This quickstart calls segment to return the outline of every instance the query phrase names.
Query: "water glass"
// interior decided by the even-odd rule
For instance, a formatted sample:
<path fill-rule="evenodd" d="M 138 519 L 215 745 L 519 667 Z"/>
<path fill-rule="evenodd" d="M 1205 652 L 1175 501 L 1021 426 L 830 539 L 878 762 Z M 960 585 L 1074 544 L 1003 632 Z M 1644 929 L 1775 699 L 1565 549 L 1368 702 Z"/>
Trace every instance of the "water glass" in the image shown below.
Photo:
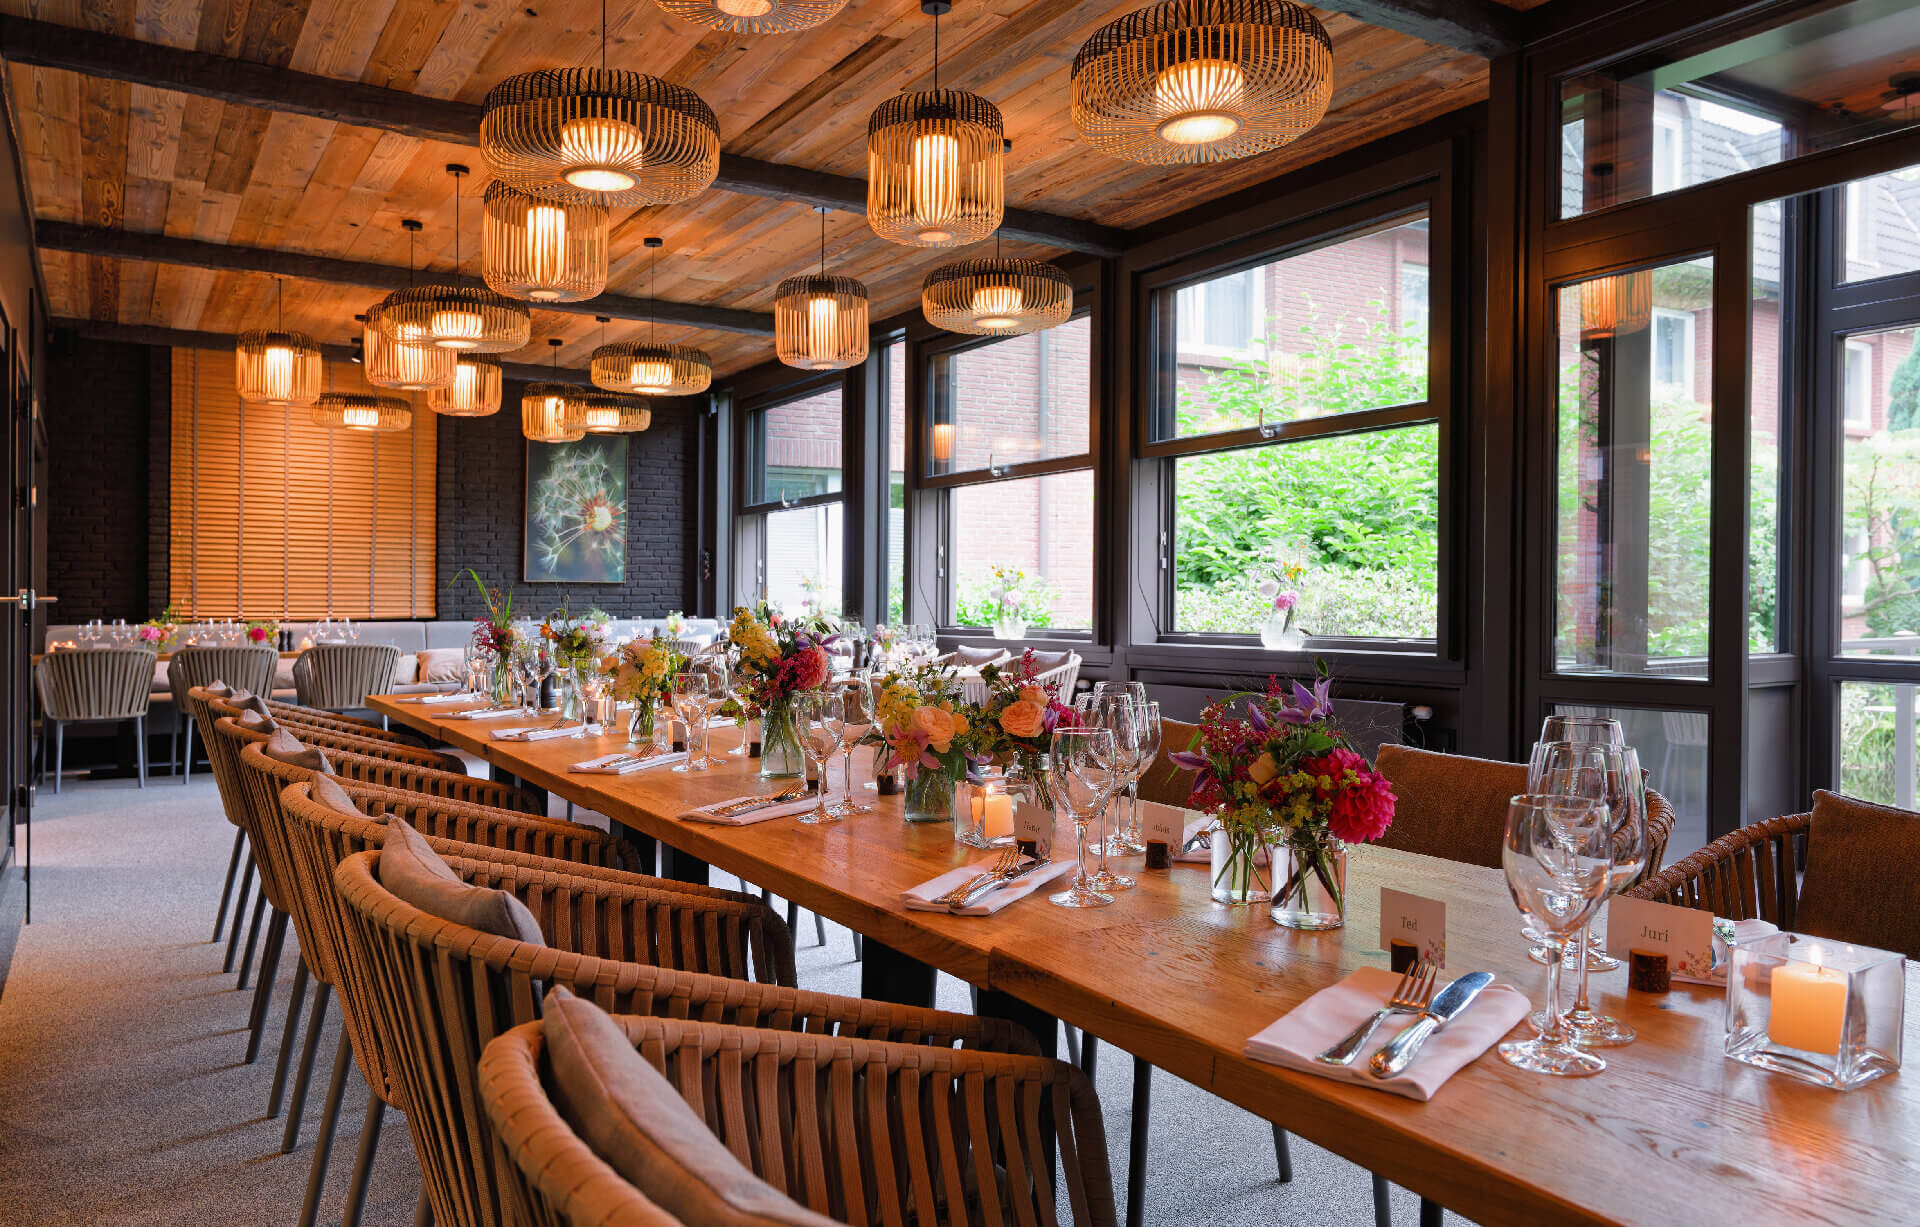
<path fill-rule="evenodd" d="M 832 689 L 799 693 L 795 698 L 795 713 L 802 748 L 808 760 L 815 768 L 819 782 L 814 809 L 797 817 L 802 824 L 820 824 L 838 821 L 845 815 L 841 806 L 827 806 L 830 767 L 835 754 L 840 750 L 846 729 L 845 701 L 840 693 Z"/>
<path fill-rule="evenodd" d="M 1112 895 L 1099 889 L 1087 869 L 1087 825 L 1104 811 L 1114 790 L 1113 762 L 1115 757 L 1113 732 L 1107 728 L 1084 727 L 1056 729 L 1049 750 L 1048 782 L 1057 809 L 1064 810 L 1073 821 L 1076 834 L 1076 873 L 1068 890 L 1050 896 L 1050 902 L 1058 906 L 1079 908 L 1107 906 L 1113 902 Z"/>
<path fill-rule="evenodd" d="M 671 768 L 675 772 L 688 773 L 708 770 L 711 764 L 704 754 L 704 738 L 696 743 L 696 735 L 704 732 L 711 698 L 711 680 L 708 674 L 690 669 L 674 678 L 672 697 L 673 709 L 686 728 L 687 760 Z"/>
<path fill-rule="evenodd" d="M 1606 896 L 1614 873 L 1610 848 L 1610 816 L 1602 805 L 1588 798 L 1526 794 L 1511 798 L 1503 840 L 1503 867 L 1514 903 L 1544 934 L 1554 957 L 1549 958 L 1546 1006 L 1537 1038 L 1499 1044 L 1499 1054 L 1509 1063 L 1524 1070 L 1558 1076 L 1589 1076 L 1606 1069 L 1606 1061 L 1576 1045 L 1562 1020 L 1559 998 L 1562 961 L 1558 947 L 1588 922 Z"/>

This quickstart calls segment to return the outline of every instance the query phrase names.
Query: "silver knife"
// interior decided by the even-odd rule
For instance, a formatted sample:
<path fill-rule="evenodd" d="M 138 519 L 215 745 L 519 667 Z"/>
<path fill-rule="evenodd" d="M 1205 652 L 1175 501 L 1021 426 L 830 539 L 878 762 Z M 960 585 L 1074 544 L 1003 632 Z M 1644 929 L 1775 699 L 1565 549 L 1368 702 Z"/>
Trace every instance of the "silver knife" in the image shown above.
<path fill-rule="evenodd" d="M 1468 1008 L 1477 996 L 1494 978 L 1490 973 L 1474 972 L 1463 976 L 1450 983 L 1421 1015 L 1371 1058 L 1369 1066 L 1374 1077 L 1385 1079 L 1397 1075 L 1409 1066 L 1426 1040 L 1445 1023 Z"/>

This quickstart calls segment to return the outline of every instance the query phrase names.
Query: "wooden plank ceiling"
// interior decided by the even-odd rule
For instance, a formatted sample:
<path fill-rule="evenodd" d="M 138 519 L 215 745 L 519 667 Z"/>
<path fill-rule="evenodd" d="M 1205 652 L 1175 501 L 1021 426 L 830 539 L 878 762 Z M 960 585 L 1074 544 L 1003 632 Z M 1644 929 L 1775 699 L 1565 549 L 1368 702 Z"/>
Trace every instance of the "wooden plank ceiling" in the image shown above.
<path fill-rule="evenodd" d="M 462 265 L 477 274 L 483 165 L 478 149 L 17 63 L 8 76 L 36 218 L 404 266 L 409 256 L 401 218 L 425 221 L 416 256 L 423 268 L 453 268 L 455 209 L 447 162 L 472 165 L 461 202 Z M 1085 37 L 1141 0 L 960 0 L 941 24 L 941 83 L 980 92 L 1002 107 L 1013 148 L 1008 160 L 1008 204 L 1120 227 L 1138 226 L 1484 98 L 1487 61 L 1331 13 L 1321 13 L 1335 48 L 1335 92 L 1328 117 L 1308 137 L 1272 154 L 1213 167 L 1148 168 L 1104 157 L 1077 141 L 1067 111 L 1069 64 Z M 513 72 L 598 61 L 598 0 L 491 0 L 0 0 L 3 13 L 473 104 Z M 863 179 L 866 116 L 887 95 L 930 85 L 934 30 L 914 0 L 856 0 L 821 28 L 794 35 L 742 36 L 707 30 L 668 16 L 652 3 L 621 0 L 609 6 L 609 65 L 645 71 L 694 88 L 716 110 L 727 152 Z M 656 293 L 663 299 L 769 312 L 778 280 L 814 267 L 820 219 L 804 205 L 712 190 L 684 205 L 616 212 L 609 292 L 649 294 L 644 235 L 664 236 Z M 43 258 L 54 316 L 224 333 L 272 320 L 274 283 L 268 276 L 50 251 Z M 956 255 L 901 247 L 877 238 L 858 214 L 827 216 L 827 264 L 869 284 L 876 319 L 914 307 L 924 273 Z M 285 322 L 332 343 L 354 335 L 351 317 L 381 295 L 372 289 L 294 279 L 285 285 Z M 535 310 L 533 343 L 509 359 L 543 362 L 549 336 L 563 337 L 562 363 L 582 367 L 602 334 L 592 319 Z M 770 338 L 658 325 L 658 336 L 707 348 L 723 375 L 772 358 Z M 649 325 L 622 321 L 606 327 L 607 340 L 639 338 Z M 1007 243 L 1006 254 L 1050 256 L 1058 249 Z"/>

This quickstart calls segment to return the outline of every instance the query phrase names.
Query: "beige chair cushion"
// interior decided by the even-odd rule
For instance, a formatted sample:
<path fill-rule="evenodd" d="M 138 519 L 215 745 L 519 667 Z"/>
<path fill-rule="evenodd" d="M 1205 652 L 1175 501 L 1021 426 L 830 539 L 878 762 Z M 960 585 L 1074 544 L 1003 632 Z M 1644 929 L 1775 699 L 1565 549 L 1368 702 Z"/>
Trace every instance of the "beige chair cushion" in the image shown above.
<path fill-rule="evenodd" d="M 418 656 L 404 654 L 396 659 L 394 678 L 394 684 L 411 684 L 416 680 L 419 667 Z"/>
<path fill-rule="evenodd" d="M 1379 845 L 1499 869 L 1509 797 L 1527 792 L 1528 770 L 1526 765 L 1452 755 L 1389 744 L 1380 747 L 1376 767 L 1394 788 L 1397 800 L 1394 821 Z"/>
<path fill-rule="evenodd" d="M 552 1074 L 554 1104 L 583 1140 L 616 1171 L 681 1222 L 710 1227 L 828 1227 L 833 1221 L 808 1210 L 768 1185 L 738 1161 L 658 1070 L 639 1054 L 622 1029 L 598 1007 L 557 986 L 545 998 L 542 1033 Z"/>
<path fill-rule="evenodd" d="M 980 648 L 964 646 L 957 646 L 951 654 L 952 661 L 956 666 L 978 668 L 1006 657 L 1006 652 L 998 648 Z"/>
<path fill-rule="evenodd" d="M 380 883 L 405 902 L 440 919 L 499 936 L 544 946 L 546 942 L 531 911 L 509 892 L 466 884 L 449 868 L 418 833 L 401 818 L 389 818 L 379 864 Z"/>
<path fill-rule="evenodd" d="M 341 814 L 358 818 L 366 817 L 349 795 L 342 789 L 333 776 L 324 772 L 316 775 L 310 785 L 310 796 L 312 800 Z"/>
<path fill-rule="evenodd" d="M 327 774 L 333 774 L 333 768 L 320 748 L 306 746 L 284 727 L 275 727 L 264 747 L 264 753 L 270 757 L 288 764 Z"/>
<path fill-rule="evenodd" d="M 465 650 L 460 648 L 443 648 L 422 650 L 413 657 L 417 664 L 416 677 L 395 680 L 418 681 L 424 683 L 441 683 L 462 681 L 466 674 L 466 663 Z"/>
<path fill-rule="evenodd" d="M 1794 926 L 1800 932 L 1902 953 L 1910 958 L 1920 958 L 1920 860 L 1920 814 L 1821 790 L 1817 792 L 1807 839 L 1805 867 Z"/>
<path fill-rule="evenodd" d="M 1066 665 L 1072 657 L 1071 651 L 1036 651 L 1031 652 L 1029 657 L 1034 675 L 1042 674 Z"/>
<path fill-rule="evenodd" d="M 229 698 L 235 693 L 232 687 L 220 680 L 216 680 L 202 688 L 208 693 L 217 697 Z"/>

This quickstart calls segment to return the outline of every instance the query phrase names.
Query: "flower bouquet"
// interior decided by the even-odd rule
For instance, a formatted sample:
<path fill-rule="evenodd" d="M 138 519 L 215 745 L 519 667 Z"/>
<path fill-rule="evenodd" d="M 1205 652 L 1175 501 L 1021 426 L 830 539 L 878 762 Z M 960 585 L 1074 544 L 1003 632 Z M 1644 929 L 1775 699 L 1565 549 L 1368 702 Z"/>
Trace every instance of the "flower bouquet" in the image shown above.
<path fill-rule="evenodd" d="M 1274 844 L 1286 849 L 1284 876 L 1274 898 L 1274 920 L 1291 928 L 1332 929 L 1344 923 L 1346 845 L 1376 840 L 1392 825 L 1396 795 L 1331 721 L 1330 679 L 1323 677 L 1310 689 L 1294 682 L 1289 693 L 1274 679 L 1265 693 L 1236 695 L 1206 707 L 1192 746 L 1169 756 L 1174 764 L 1197 772 L 1189 804 L 1215 816 L 1213 896 L 1225 903 L 1257 902 L 1269 897 L 1257 867 L 1258 854 Z"/>
<path fill-rule="evenodd" d="M 563 716 L 585 718 L 586 689 L 597 679 L 602 658 L 606 651 L 607 628 L 610 618 L 605 612 L 593 607 L 584 615 L 574 616 L 564 603 L 561 608 L 550 613 L 541 626 L 541 635 L 548 642 L 555 661 L 568 689 Z"/>
<path fill-rule="evenodd" d="M 1304 646 L 1305 632 L 1295 627 L 1296 612 L 1300 596 L 1299 592 L 1287 585 L 1296 584 L 1305 573 L 1304 567 L 1284 560 L 1275 560 L 1273 574 L 1259 583 L 1257 591 L 1270 608 L 1259 630 L 1262 646 L 1269 650 L 1299 650 Z"/>
<path fill-rule="evenodd" d="M 967 749 L 972 726 L 956 680 L 942 666 L 924 665 L 886 675 L 878 685 L 874 715 L 883 744 L 880 769 L 900 772 L 906 781 L 906 820 L 924 822 L 951 820 L 954 787 L 965 774 L 971 758 Z"/>
<path fill-rule="evenodd" d="M 276 642 L 279 629 L 278 623 L 271 621 L 248 621 L 245 625 L 245 637 L 250 644 L 267 644 Z"/>
<path fill-rule="evenodd" d="M 804 772 L 804 761 L 799 743 L 793 704 L 795 692 L 818 689 L 830 680 L 833 668 L 826 647 L 835 636 L 823 620 L 815 618 L 783 618 L 763 603 L 756 609 L 736 608 L 728 635 L 738 651 L 739 688 L 762 719 L 762 777 L 774 778 L 798 776 Z"/>
<path fill-rule="evenodd" d="M 668 635 L 676 639 L 685 638 L 688 627 L 688 621 L 683 611 L 673 610 L 668 613 L 664 619 L 665 629 Z"/>
<path fill-rule="evenodd" d="M 505 706 L 511 690 L 510 658 L 515 636 L 512 624 L 513 590 L 490 588 L 472 567 L 467 567 L 455 576 L 456 581 L 462 573 L 471 577 L 487 610 L 487 614 L 475 618 L 471 642 L 476 652 L 485 654 L 491 661 L 490 689 L 494 706 Z"/>
<path fill-rule="evenodd" d="M 993 578 L 987 595 L 994 637 L 1002 639 L 1020 639 L 1025 637 L 1029 623 L 1030 594 L 1024 591 L 1030 577 L 1020 568 L 994 566 L 992 570 Z M 1040 581 L 1035 577 L 1033 581 L 1037 587 Z"/>
<path fill-rule="evenodd" d="M 157 653 L 164 653 L 170 650 L 179 632 L 180 615 L 175 606 L 170 604 L 155 618 L 142 623 L 136 629 L 136 635 L 140 643 L 153 647 Z"/>
<path fill-rule="evenodd" d="M 630 742 L 651 744 L 659 707 L 671 693 L 673 681 L 687 666 L 688 658 L 677 651 L 674 640 L 657 635 L 647 640 L 634 640 L 622 645 L 602 662 L 602 669 L 612 677 L 612 693 L 617 700 L 633 702 L 635 707 L 630 726 Z"/>
<path fill-rule="evenodd" d="M 1078 719 L 1073 710 L 1060 700 L 1058 683 L 1040 683 L 1035 680 L 1038 672 L 1030 648 L 1015 662 L 1007 666 L 987 665 L 980 672 L 987 689 L 986 703 L 970 710 L 971 724 L 968 747 L 976 761 L 1016 765 L 1040 783 L 1042 802 L 1051 805 L 1045 794 L 1043 762 L 1056 728 L 1077 726 Z"/>

